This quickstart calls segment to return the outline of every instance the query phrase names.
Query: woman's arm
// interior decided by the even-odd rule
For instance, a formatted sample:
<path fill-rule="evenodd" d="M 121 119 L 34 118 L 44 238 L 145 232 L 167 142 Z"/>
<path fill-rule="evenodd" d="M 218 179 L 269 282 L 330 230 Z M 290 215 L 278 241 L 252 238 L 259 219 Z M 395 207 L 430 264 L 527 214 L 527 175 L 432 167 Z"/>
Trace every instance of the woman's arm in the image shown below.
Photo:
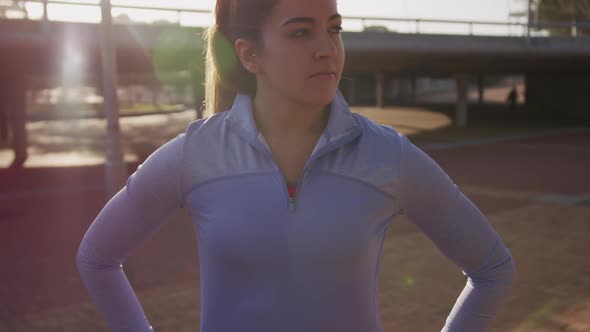
<path fill-rule="evenodd" d="M 509 251 L 505 246 L 500 237 L 477 207 L 466 197 L 443 170 L 427 155 L 411 143 L 405 136 L 401 136 L 401 154 L 400 177 L 402 209 L 411 221 L 417 225 L 442 253 L 454 262 L 468 278 L 467 283 L 455 304 L 442 331 L 449 332 L 477 332 L 486 330 L 509 291 L 515 279 L 516 273 L 515 266 Z"/>
<path fill-rule="evenodd" d="M 147 239 L 163 224 L 174 210 L 183 206 L 180 185 L 182 147 L 185 134 L 180 134 L 154 152 L 127 180 L 126 185 L 104 206 L 83 237 L 77 253 L 76 262 L 81 278 L 98 310 L 112 331 L 153 331 L 133 290 L 122 268 L 123 263 L 135 247 Z"/>

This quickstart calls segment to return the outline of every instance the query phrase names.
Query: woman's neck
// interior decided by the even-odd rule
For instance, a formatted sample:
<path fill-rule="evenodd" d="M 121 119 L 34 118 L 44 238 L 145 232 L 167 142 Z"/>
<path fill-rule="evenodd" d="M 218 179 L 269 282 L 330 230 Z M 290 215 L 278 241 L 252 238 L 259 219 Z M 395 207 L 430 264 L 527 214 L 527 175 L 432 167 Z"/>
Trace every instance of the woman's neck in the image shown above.
<path fill-rule="evenodd" d="M 253 100 L 253 113 L 256 124 L 259 130 L 264 136 L 285 137 L 307 136 L 314 135 L 319 136 L 323 131 L 327 124 L 329 113 L 326 107 L 305 105 L 287 99 L 277 94 L 272 94 L 258 93 Z"/>

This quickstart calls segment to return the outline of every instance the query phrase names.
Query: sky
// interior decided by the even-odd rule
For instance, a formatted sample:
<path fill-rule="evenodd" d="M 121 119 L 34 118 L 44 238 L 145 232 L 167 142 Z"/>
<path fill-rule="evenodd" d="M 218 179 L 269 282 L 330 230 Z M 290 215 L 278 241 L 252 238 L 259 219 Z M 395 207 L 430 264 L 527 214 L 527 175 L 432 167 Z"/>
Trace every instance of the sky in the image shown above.
<path fill-rule="evenodd" d="M 410 19 L 429 19 L 474 21 L 515 22 L 515 18 L 509 16 L 510 12 L 521 10 L 523 5 L 527 1 L 516 0 L 364 0 L 338 0 L 339 10 L 343 16 L 382 17 L 388 17 Z M 100 11 L 98 7 L 77 6 L 56 4 L 52 4 L 48 10 L 49 18 L 58 20 L 96 22 L 100 21 Z M 215 0 L 111 0 L 113 4 L 140 6 L 167 7 L 210 10 L 214 7 Z M 123 13 L 137 21 L 151 21 L 159 19 L 164 19 L 176 22 L 178 17 L 176 12 L 160 12 L 113 8 L 113 17 Z M 456 33 L 461 34 L 469 32 L 469 24 L 449 24 L 429 23 L 421 22 L 419 28 L 421 32 L 444 33 Z M 211 14 L 181 13 L 180 18 L 181 24 L 188 25 L 206 25 L 211 23 Z M 415 22 L 399 22 L 369 21 L 368 25 L 383 25 L 392 30 L 400 32 L 414 32 L 417 28 Z M 517 28 L 499 27 L 480 25 L 475 25 L 471 28 L 475 34 L 513 34 L 518 33 Z M 362 21 L 345 18 L 343 26 L 345 30 L 353 31 L 362 29 Z M 40 3 L 28 3 L 27 6 L 30 16 L 41 16 Z M 96 3 L 99 0 L 70 0 L 75 2 Z"/>

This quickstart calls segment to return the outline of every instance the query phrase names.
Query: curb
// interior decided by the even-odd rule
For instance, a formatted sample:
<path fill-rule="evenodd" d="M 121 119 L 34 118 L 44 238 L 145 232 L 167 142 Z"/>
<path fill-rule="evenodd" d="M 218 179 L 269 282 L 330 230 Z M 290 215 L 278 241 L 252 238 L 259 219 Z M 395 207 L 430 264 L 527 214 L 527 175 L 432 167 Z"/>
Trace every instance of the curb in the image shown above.
<path fill-rule="evenodd" d="M 434 143 L 419 145 L 420 148 L 425 151 L 434 151 L 443 150 L 466 147 L 483 145 L 518 140 L 523 139 L 547 137 L 557 136 L 565 134 L 573 134 L 577 133 L 590 132 L 590 127 L 580 127 L 582 128 L 563 129 L 551 130 L 542 132 L 520 135 L 513 135 L 493 137 L 489 138 L 477 139 L 455 143 Z"/>

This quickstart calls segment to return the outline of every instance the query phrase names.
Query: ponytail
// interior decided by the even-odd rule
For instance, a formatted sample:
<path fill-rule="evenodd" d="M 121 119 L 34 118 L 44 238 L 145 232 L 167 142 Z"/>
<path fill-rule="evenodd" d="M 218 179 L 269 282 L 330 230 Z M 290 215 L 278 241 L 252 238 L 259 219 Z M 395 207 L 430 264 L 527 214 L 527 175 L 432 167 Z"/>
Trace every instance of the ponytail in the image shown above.
<path fill-rule="evenodd" d="M 216 25 L 213 25 L 206 30 L 207 49 L 205 59 L 205 111 L 204 116 L 207 117 L 224 111 L 230 108 L 237 92 L 236 90 L 225 88 L 222 84 L 222 78 L 217 68 L 216 59 L 216 55 L 219 54 L 215 49 L 214 44 L 215 35 L 220 33 L 219 32 Z"/>
<path fill-rule="evenodd" d="M 277 0 L 217 0 L 215 8 L 215 23 L 207 29 L 204 35 L 206 40 L 205 73 L 205 117 L 228 110 L 232 105 L 237 93 L 247 94 L 253 97 L 256 95 L 256 79 L 255 75 L 245 70 L 238 58 L 234 48 L 235 41 L 239 38 L 248 39 L 261 44 L 260 27 L 263 21 L 277 2 Z"/>

